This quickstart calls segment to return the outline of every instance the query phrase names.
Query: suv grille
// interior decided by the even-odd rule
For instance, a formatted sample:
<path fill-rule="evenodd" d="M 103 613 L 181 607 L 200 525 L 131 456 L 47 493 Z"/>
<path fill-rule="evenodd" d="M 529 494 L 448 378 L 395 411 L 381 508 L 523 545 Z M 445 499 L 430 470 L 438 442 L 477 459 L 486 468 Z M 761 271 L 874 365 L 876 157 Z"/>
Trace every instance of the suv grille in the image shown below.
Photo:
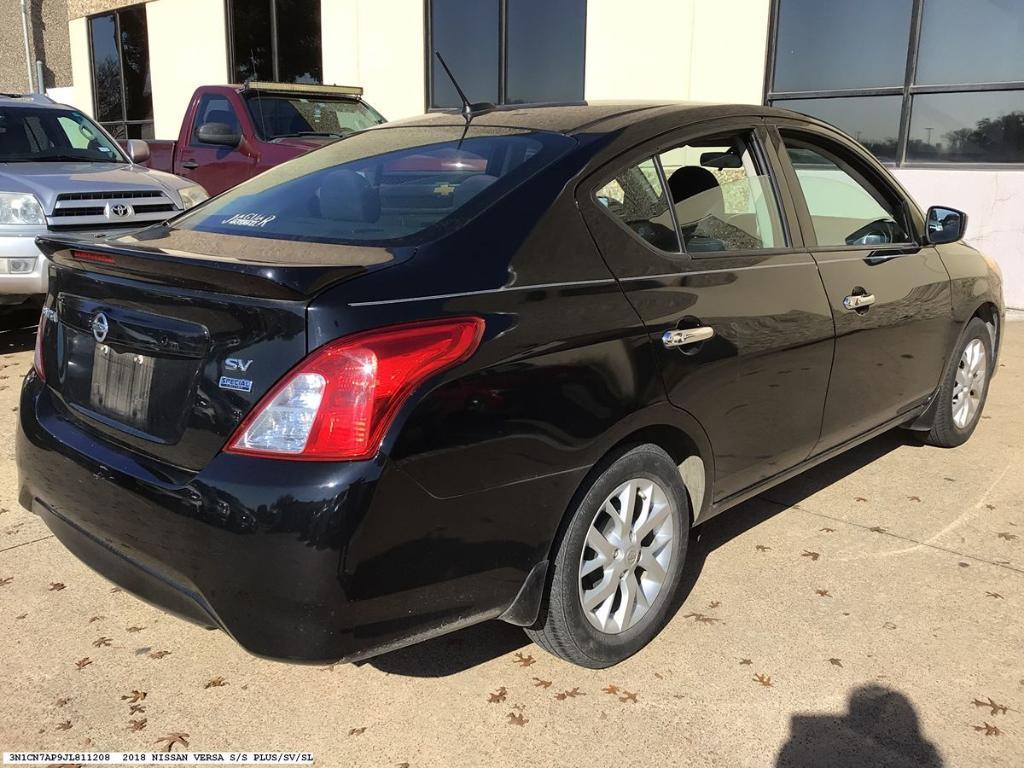
<path fill-rule="evenodd" d="M 59 230 L 119 228 L 136 228 L 163 221 L 181 211 L 167 194 L 159 190 L 128 190 L 124 191 L 109 191 L 62 193 L 58 195 L 53 211 L 48 216 L 49 230 Z"/>

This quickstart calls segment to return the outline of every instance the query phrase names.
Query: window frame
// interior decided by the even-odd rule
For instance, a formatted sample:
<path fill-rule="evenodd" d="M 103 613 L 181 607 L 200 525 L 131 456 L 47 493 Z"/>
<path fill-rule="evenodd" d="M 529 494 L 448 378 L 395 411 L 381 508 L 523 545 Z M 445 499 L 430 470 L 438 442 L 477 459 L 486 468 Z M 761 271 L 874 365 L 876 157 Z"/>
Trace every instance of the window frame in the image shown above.
<path fill-rule="evenodd" d="M 808 252 L 863 251 L 892 251 L 892 255 L 916 252 L 923 247 L 923 218 L 920 211 L 910 198 L 888 174 L 879 160 L 840 134 L 811 124 L 804 124 L 794 120 L 773 122 L 771 128 L 777 143 L 776 159 L 792 200 L 805 248 Z M 830 159 L 834 159 L 841 168 L 859 182 L 864 183 L 875 189 L 902 218 L 903 227 L 913 239 L 900 243 L 824 245 L 818 243 L 813 221 L 798 175 L 786 152 L 786 138 L 783 134 L 793 135 L 797 142 L 806 144 Z"/>
<path fill-rule="evenodd" d="M 234 29 L 232 9 L 236 2 L 252 2 L 252 0 L 224 0 L 223 5 L 225 17 L 225 25 L 228 77 L 229 83 L 235 81 L 236 73 L 236 59 L 234 41 Z M 260 76 L 259 80 L 269 80 L 273 82 L 280 82 L 280 64 L 277 13 L 277 0 L 260 0 L 268 3 L 270 10 L 270 54 L 272 69 L 270 78 Z M 321 36 L 320 48 L 321 70 L 323 65 L 323 40 Z M 323 72 L 321 71 L 321 82 L 316 84 L 323 84 Z"/>
<path fill-rule="evenodd" d="M 762 94 L 762 103 L 769 106 L 785 107 L 785 99 L 819 99 L 841 97 L 902 96 L 902 107 L 898 126 L 896 162 L 882 161 L 887 166 L 903 168 L 1004 170 L 1024 170 L 1024 157 L 1018 162 L 1001 163 L 940 161 L 936 162 L 908 161 L 907 156 L 913 103 L 915 95 L 1004 91 L 1024 91 L 1024 79 L 992 82 L 941 84 L 915 84 L 923 21 L 925 0 L 912 0 L 912 4 L 906 66 L 903 85 L 880 87 L 806 91 L 773 91 L 777 50 L 779 17 L 782 0 L 770 0 L 769 24 Z"/>
<path fill-rule="evenodd" d="M 424 92 L 425 96 L 424 111 L 428 113 L 432 112 L 451 111 L 451 107 L 433 107 L 434 96 L 433 89 L 433 75 L 434 67 L 439 65 L 434 54 L 432 21 L 434 0 L 423 0 L 423 18 L 425 42 L 424 51 Z M 496 31 L 498 38 L 498 98 L 495 105 L 507 105 L 508 63 L 508 0 L 487 0 L 498 2 L 498 27 Z M 583 20 L 583 55 L 579 64 L 581 69 L 584 97 L 586 90 L 586 65 L 588 4 L 584 3 Z M 471 99 L 473 94 L 467 94 Z"/>
<path fill-rule="evenodd" d="M 92 14 L 86 17 L 89 63 L 89 77 L 93 112 L 98 114 L 95 57 L 92 20 L 107 16 L 113 16 L 120 74 L 120 106 L 121 120 L 102 121 L 93 118 L 94 122 L 113 136 L 115 142 L 130 140 L 127 126 L 155 126 L 155 115 L 148 119 L 127 119 L 127 96 L 123 48 L 122 43 L 121 12 L 138 8 L 146 15 L 147 29 L 148 31 L 148 15 L 145 1 L 115 8 L 104 12 Z M 112 134 L 115 129 L 124 129 L 124 138 L 118 138 Z M 147 38 L 147 69 L 150 64 Z M 151 111 L 154 107 L 151 93 L 150 98 Z"/>
<path fill-rule="evenodd" d="M 662 134 L 624 151 L 587 176 L 577 187 L 576 198 L 601 211 L 601 215 L 611 219 L 622 230 L 652 253 L 672 263 L 703 261 L 727 258 L 779 255 L 806 251 L 796 208 L 788 184 L 780 173 L 782 167 L 775 151 L 770 148 L 773 137 L 769 134 L 762 116 L 726 120 L 714 119 L 692 124 L 682 131 L 676 130 Z M 726 134 L 747 134 L 749 147 L 759 168 L 768 176 L 779 219 L 781 244 L 770 248 L 697 252 L 687 252 L 659 155 L 693 141 L 706 139 Z M 653 159 L 669 202 L 669 208 L 680 247 L 678 252 L 663 251 L 641 237 L 597 200 L 596 192 L 625 169 L 640 163 L 647 159 Z"/>

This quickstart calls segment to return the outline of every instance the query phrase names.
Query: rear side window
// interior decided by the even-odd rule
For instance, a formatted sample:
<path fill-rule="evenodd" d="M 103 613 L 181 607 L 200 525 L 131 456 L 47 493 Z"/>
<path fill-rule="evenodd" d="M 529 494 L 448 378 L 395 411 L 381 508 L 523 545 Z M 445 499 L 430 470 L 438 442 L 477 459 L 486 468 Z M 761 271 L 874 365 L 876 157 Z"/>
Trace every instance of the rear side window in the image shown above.
<path fill-rule="evenodd" d="M 412 244 L 457 227 L 574 146 L 576 142 L 565 135 L 470 127 L 462 139 L 463 127 L 445 126 L 434 128 L 387 128 L 359 133 L 277 167 L 226 192 L 174 221 L 174 227 L 210 232 L 302 241 L 379 244 Z"/>
<path fill-rule="evenodd" d="M 666 193 L 657 167 L 653 158 L 648 158 L 637 164 L 627 167 L 596 191 L 595 196 L 598 202 L 627 227 L 654 247 L 667 252 L 679 252 L 679 244 Z"/>
<path fill-rule="evenodd" d="M 902 212 L 883 191 L 869 181 L 851 166 L 828 150 L 794 138 L 784 136 L 787 155 L 794 169 L 812 221 L 818 246 L 877 245 L 908 242 L 912 240 Z"/>

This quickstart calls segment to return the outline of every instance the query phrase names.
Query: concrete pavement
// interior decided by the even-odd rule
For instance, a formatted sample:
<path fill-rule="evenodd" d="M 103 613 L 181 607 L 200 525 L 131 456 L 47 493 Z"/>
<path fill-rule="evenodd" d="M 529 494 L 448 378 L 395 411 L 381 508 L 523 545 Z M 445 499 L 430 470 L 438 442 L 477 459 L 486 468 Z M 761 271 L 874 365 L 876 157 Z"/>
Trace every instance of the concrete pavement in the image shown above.
<path fill-rule="evenodd" d="M 982 422 L 972 441 L 956 451 L 924 447 L 896 432 L 883 436 L 707 523 L 691 547 L 687 600 L 662 635 L 643 652 L 609 671 L 583 671 L 545 654 L 514 627 L 492 622 L 358 665 L 299 667 L 252 658 L 221 632 L 203 630 L 170 617 L 122 592 L 78 563 L 17 500 L 13 442 L 19 381 L 31 362 L 32 331 L 0 333 L 0 546 L 0 749 L 161 749 L 163 737 L 184 733 L 192 750 L 306 750 L 323 766 L 591 766 L 616 765 L 840 767 L 909 766 L 1023 766 L 1024 762 L 1024 342 L 1024 323 L 1009 324 L 1003 357 Z"/>

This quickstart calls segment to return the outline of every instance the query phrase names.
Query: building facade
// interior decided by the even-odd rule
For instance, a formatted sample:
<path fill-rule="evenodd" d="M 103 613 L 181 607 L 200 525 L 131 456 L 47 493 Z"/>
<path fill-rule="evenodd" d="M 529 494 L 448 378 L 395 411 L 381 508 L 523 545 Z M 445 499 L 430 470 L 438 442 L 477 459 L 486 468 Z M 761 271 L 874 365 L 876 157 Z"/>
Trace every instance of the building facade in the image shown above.
<path fill-rule="evenodd" d="M 142 4 L 117 0 L 26 0 L 34 17 L 51 19 L 29 35 L 46 56 L 47 88 L 73 84 L 73 90 L 59 93 L 122 137 L 174 138 L 196 85 L 258 79 L 362 85 L 368 101 L 390 120 L 457 104 L 456 94 L 432 53 L 440 50 L 471 100 L 505 103 L 622 99 L 667 99 L 775 104 L 824 118 L 859 138 L 886 163 L 923 206 L 941 202 L 969 212 L 969 240 L 1000 260 L 1009 304 L 1024 309 L 1024 225 L 1018 212 L 1024 193 L 1024 0 L 667 0 L 373 0 L 151 0 Z M 23 91 L 25 78 L 17 0 L 1 0 L 4 87 Z M 53 24 L 54 9 L 66 8 L 67 25 Z"/>

